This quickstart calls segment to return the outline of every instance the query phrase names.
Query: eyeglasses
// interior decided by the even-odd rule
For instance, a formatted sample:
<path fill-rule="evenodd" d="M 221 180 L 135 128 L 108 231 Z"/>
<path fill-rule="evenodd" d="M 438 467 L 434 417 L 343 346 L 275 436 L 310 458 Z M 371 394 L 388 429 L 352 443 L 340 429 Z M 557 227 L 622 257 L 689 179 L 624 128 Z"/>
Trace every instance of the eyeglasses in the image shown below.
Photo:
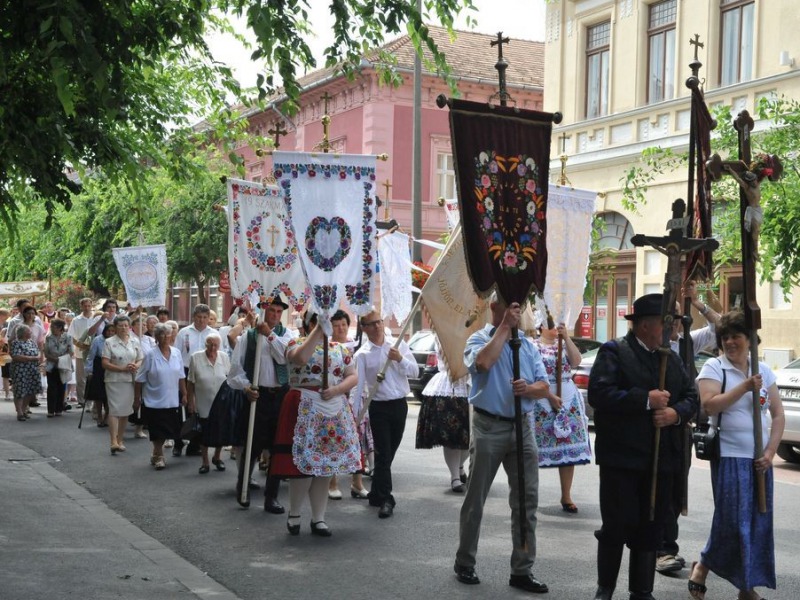
<path fill-rule="evenodd" d="M 369 327 L 376 326 L 382 323 L 383 322 L 382 318 L 377 320 L 366 322 L 362 322 L 362 327 Z"/>

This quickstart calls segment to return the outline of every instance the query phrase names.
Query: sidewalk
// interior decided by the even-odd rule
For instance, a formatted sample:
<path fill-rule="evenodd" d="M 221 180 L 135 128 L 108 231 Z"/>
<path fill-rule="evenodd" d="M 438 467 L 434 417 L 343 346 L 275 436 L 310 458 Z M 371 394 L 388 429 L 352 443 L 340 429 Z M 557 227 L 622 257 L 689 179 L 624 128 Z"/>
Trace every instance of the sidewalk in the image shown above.
<path fill-rule="evenodd" d="M 50 460 L 19 444 L 0 439 L 0 583 L 0 596 L 5 600 L 29 600 L 45 598 L 78 598 L 91 600 L 122 599 L 126 600 L 167 599 L 238 600 L 235 595 L 166 547 L 111 510 L 106 504 L 51 466 Z"/>

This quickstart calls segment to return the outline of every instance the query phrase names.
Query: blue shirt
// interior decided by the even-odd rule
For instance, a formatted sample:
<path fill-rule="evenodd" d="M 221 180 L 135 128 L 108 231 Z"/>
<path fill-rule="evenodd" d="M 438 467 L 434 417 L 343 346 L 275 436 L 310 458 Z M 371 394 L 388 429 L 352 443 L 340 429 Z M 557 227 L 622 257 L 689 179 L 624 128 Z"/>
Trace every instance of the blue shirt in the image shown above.
<path fill-rule="evenodd" d="M 101 357 L 105 343 L 105 339 L 102 335 L 98 335 L 92 340 L 89 352 L 84 363 L 84 368 L 87 376 L 93 374 L 93 362 L 95 357 Z"/>
<path fill-rule="evenodd" d="M 478 373 L 475 363 L 477 355 L 491 339 L 494 328 L 491 324 L 471 335 L 467 342 L 464 353 L 465 364 L 470 371 L 472 383 L 469 399 L 470 403 L 477 407 L 496 415 L 512 418 L 515 416 L 512 384 L 513 374 L 512 351 L 509 342 L 505 345 L 499 358 L 488 372 Z M 530 383 L 549 380 L 541 355 L 531 341 L 521 336 L 521 345 L 519 353 L 520 363 L 520 378 Z M 536 400 L 522 397 L 522 413 L 533 410 Z"/>

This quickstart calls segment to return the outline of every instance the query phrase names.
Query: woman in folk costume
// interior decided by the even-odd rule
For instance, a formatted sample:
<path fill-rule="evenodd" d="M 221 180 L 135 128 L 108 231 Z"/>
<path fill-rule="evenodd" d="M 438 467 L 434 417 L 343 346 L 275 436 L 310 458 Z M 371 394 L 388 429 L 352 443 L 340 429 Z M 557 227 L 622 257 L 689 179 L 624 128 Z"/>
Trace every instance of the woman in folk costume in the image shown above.
<path fill-rule="evenodd" d="M 564 512 L 577 513 L 578 509 L 572 500 L 571 493 L 575 465 L 588 464 L 591 458 L 587 421 L 582 396 L 572 380 L 571 370 L 581 363 L 581 353 L 568 334 L 564 322 L 554 326 L 549 316 L 540 329 L 540 337 L 533 340 L 544 362 L 550 385 L 550 394 L 548 398 L 538 400 L 534 410 L 528 413 L 539 451 L 539 468 L 558 467 L 561 491 L 561 504 Z M 557 377 L 556 368 L 559 335 L 563 339 L 561 363 L 561 396 L 557 395 Z"/>
<path fill-rule="evenodd" d="M 331 537 L 331 530 L 325 521 L 330 477 L 335 474 L 353 473 L 361 468 L 359 439 L 353 415 L 348 405 L 347 394 L 357 384 L 357 375 L 350 354 L 342 343 L 328 341 L 327 388 L 322 389 L 323 368 L 323 332 L 316 322 L 316 316 L 307 312 L 303 329 L 305 336 L 290 342 L 286 352 L 291 389 L 282 402 L 270 467 L 270 476 L 290 478 L 290 503 L 287 524 L 290 535 L 298 535 L 300 531 L 301 509 L 307 494 L 311 505 L 311 533 L 323 537 Z"/>

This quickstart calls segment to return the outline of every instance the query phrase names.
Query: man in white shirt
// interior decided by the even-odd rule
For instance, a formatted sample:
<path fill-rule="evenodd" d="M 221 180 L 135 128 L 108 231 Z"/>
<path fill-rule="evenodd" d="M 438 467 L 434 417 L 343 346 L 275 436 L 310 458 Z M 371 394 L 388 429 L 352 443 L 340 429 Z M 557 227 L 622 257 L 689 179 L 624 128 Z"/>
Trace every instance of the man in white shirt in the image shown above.
<path fill-rule="evenodd" d="M 286 367 L 285 352 L 288 342 L 297 336 L 285 328 L 281 322 L 282 313 L 288 306 L 277 294 L 269 304 L 264 303 L 260 306 L 265 309 L 264 320 L 256 328 L 254 314 L 248 313 L 251 327 L 238 338 L 231 359 L 231 367 L 227 379 L 228 385 L 233 389 L 245 391 L 250 403 L 247 410 L 242 412 L 237 419 L 237 428 L 245 442 L 250 406 L 255 403 L 256 414 L 251 451 L 251 460 L 245 471 L 245 447 L 238 450 L 237 502 L 246 507 L 250 504 L 241 502 L 241 488 L 244 482 L 249 482 L 253 466 L 263 450 L 271 450 L 274 441 L 282 399 L 288 390 L 288 373 Z M 280 478 L 268 476 L 265 488 L 264 510 L 274 514 L 282 514 L 286 510 L 277 500 Z M 260 358 L 258 382 L 253 382 L 255 371 L 255 354 L 257 335 L 263 336 L 263 347 Z"/>
<path fill-rule="evenodd" d="M 186 373 L 188 375 L 188 367 L 192 354 L 205 348 L 205 341 L 209 334 L 216 330 L 209 326 L 210 306 L 203 304 L 196 304 L 192 315 L 193 323 L 179 331 L 176 338 L 175 346 L 181 353 Z M 187 449 L 186 456 L 201 456 L 201 451 L 197 441 L 191 441 Z M 175 440 L 172 452 L 173 456 L 180 456 L 184 445 L 182 440 Z"/>
<path fill-rule="evenodd" d="M 89 351 L 92 339 L 99 331 L 102 319 L 93 315 L 91 298 L 84 298 L 80 300 L 81 312 L 72 320 L 68 332 L 73 340 L 75 349 L 76 381 L 78 401 L 84 403 L 85 389 L 87 379 L 85 371 L 84 360 Z"/>
<path fill-rule="evenodd" d="M 380 507 L 378 518 L 391 518 L 396 502 L 392 492 L 391 464 L 402 440 L 408 409 L 406 397 L 410 392 L 408 377 L 417 377 L 419 369 L 415 359 L 407 344 L 402 340 L 398 347 L 394 347 L 394 340 L 384 332 L 383 320 L 378 311 L 374 310 L 361 318 L 361 325 L 369 340 L 355 353 L 359 382 L 356 393 L 360 394 L 365 387 L 371 390 L 376 387 L 368 410 L 374 439 L 375 461 L 371 490 L 368 497 L 370 505 Z M 377 377 L 388 358 L 384 381 L 378 382 Z"/>

